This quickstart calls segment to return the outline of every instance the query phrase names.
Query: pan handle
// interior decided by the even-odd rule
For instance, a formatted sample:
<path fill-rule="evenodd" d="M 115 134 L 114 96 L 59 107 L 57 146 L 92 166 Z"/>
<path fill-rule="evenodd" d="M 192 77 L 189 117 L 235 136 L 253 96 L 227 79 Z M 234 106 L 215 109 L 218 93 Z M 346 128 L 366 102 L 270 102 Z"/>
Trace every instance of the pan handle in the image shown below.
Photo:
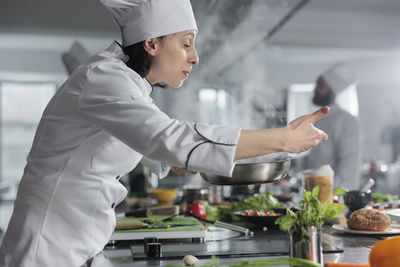
<path fill-rule="evenodd" d="M 229 229 L 235 231 L 244 233 L 246 236 L 250 235 L 254 235 L 254 233 L 247 228 L 246 228 L 239 226 L 231 224 L 218 221 L 216 221 L 214 225 L 218 227 Z"/>
<path fill-rule="evenodd" d="M 246 236 L 250 235 L 254 235 L 254 233 L 247 228 L 223 222 L 217 221 L 216 222 L 201 218 L 195 215 L 191 212 L 187 212 L 187 214 L 201 221 L 211 224 L 215 225 L 217 227 L 225 228 L 231 230 L 244 233 Z"/>

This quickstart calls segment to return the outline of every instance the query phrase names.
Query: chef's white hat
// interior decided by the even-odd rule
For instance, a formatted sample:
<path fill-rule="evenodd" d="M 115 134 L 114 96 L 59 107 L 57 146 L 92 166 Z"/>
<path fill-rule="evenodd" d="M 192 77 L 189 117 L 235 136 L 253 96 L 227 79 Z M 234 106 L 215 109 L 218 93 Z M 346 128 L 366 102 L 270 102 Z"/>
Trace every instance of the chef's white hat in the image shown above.
<path fill-rule="evenodd" d="M 149 39 L 188 30 L 197 30 L 197 27 L 192 8 L 189 0 L 99 0 L 112 14 L 114 19 L 121 29 L 123 46 L 127 46 Z"/>
<path fill-rule="evenodd" d="M 337 95 L 352 84 L 353 82 L 354 84 L 354 75 L 352 71 L 344 64 L 337 64 L 320 75 L 325 81 L 335 94 Z"/>

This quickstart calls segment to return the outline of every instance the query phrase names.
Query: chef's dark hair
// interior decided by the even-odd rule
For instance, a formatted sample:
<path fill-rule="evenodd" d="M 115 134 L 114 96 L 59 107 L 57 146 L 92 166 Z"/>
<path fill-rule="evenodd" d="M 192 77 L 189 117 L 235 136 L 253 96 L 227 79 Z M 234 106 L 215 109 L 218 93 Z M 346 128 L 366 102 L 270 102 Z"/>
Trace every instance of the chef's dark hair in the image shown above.
<path fill-rule="evenodd" d="M 124 47 L 124 52 L 129 58 L 128 62 L 126 63 L 128 67 L 129 67 L 139 74 L 142 78 L 146 76 L 150 71 L 150 69 L 152 62 L 152 56 L 148 54 L 146 50 L 144 48 L 144 41 L 138 43 Z M 157 38 L 159 38 L 159 40 L 162 40 L 164 36 L 162 36 Z"/>

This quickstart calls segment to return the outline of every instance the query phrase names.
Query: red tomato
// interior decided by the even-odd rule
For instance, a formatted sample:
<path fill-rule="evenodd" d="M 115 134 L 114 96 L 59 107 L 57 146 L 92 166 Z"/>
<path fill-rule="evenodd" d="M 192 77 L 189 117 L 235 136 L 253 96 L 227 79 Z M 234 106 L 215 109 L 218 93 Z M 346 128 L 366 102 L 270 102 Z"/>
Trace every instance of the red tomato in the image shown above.
<path fill-rule="evenodd" d="M 260 216 L 261 215 L 259 211 L 256 211 L 252 214 L 255 216 Z"/>

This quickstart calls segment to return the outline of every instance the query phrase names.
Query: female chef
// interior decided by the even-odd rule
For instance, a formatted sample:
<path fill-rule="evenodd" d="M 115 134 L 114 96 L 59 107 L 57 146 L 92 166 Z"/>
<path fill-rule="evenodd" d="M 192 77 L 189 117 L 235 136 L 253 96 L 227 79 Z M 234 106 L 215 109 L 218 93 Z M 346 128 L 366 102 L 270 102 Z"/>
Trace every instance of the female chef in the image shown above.
<path fill-rule="evenodd" d="M 121 176 L 133 169 L 144 155 L 150 158 L 192 171 L 199 171 L 230 176 L 235 165 L 235 160 L 262 155 L 278 151 L 301 152 L 312 148 L 327 138 L 326 134 L 312 126 L 312 122 L 326 116 L 329 108 L 323 108 L 313 114 L 299 118 L 286 127 L 277 129 L 249 130 L 213 125 L 183 122 L 170 118 L 154 105 L 150 96 L 152 85 L 163 82 L 173 87 L 180 87 L 199 60 L 194 46 L 197 32 L 197 27 L 189 0 L 102 0 L 103 5 L 110 10 L 122 33 L 122 48 L 116 41 L 107 49 L 91 57 L 85 64 L 81 65 L 59 89 L 46 108 L 40 121 L 20 184 L 14 211 L 0 250 L 0 266 L 74 267 L 82 265 L 101 251 L 110 238 L 115 226 L 115 216 L 114 207 L 125 198 L 127 191 L 118 181 Z"/>

